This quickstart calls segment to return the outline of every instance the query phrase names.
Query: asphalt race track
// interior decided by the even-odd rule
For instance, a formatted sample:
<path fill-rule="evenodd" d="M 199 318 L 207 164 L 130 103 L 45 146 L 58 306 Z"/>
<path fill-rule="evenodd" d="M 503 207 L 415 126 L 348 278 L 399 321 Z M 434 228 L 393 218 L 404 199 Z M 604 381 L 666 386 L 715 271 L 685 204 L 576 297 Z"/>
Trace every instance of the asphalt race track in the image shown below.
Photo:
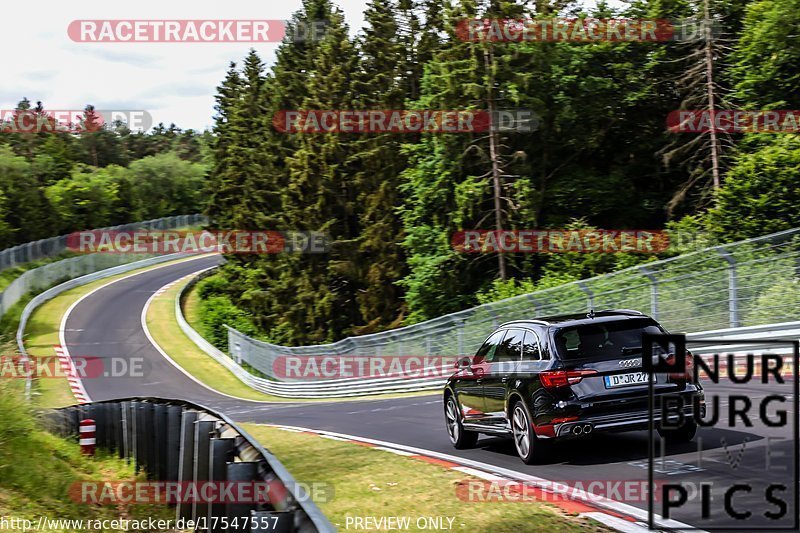
<path fill-rule="evenodd" d="M 217 257 L 206 257 L 153 270 L 118 281 L 90 294 L 74 307 L 65 324 L 64 339 L 72 356 L 142 358 L 145 371 L 141 377 L 107 377 L 83 380 L 92 401 L 131 396 L 157 396 L 187 399 L 224 412 L 236 420 L 292 425 L 366 437 L 445 453 L 555 481 L 591 481 L 646 480 L 648 475 L 647 432 L 600 435 L 564 443 L 539 465 L 526 466 L 517 458 L 512 442 L 484 436 L 476 449 L 461 451 L 453 449 L 448 440 L 439 395 L 429 395 L 410 398 L 321 403 L 272 404 L 232 399 L 200 386 L 162 357 L 149 341 L 141 326 L 141 310 L 154 292 L 174 280 L 218 263 Z M 703 529 L 723 525 L 752 531 L 763 527 L 790 526 L 797 510 L 794 454 L 795 431 L 791 424 L 797 417 L 792 401 L 766 409 L 771 416 L 778 408 L 788 411 L 788 426 L 770 428 L 758 420 L 759 400 L 777 392 L 794 401 L 792 385 L 766 387 L 757 383 L 742 385 L 705 383 L 707 398 L 734 393 L 748 396 L 753 403 L 753 427 L 745 427 L 740 420 L 736 428 L 701 428 L 693 444 L 667 447 L 663 459 L 656 462 L 656 480 L 667 483 L 677 481 L 699 488 L 701 483 L 711 483 L 710 522 L 699 519 L 699 492 L 669 517 Z M 753 513 L 745 522 L 723 517 L 724 491 L 734 484 L 747 482 L 751 492 L 738 491 L 729 500 L 736 511 Z M 787 490 L 772 493 L 786 503 L 786 516 L 777 522 L 764 517 L 763 513 L 781 509 L 765 497 L 766 486 L 771 483 L 783 483 Z M 638 494 L 624 502 L 646 510 L 648 502 Z M 721 421 L 727 418 L 727 398 L 721 398 Z"/>

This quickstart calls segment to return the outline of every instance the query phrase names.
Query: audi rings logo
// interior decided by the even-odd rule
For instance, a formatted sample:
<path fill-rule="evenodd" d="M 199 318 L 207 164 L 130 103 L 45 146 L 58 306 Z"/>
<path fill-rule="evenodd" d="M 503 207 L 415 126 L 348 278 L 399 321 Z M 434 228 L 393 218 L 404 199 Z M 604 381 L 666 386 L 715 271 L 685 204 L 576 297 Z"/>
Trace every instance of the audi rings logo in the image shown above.
<path fill-rule="evenodd" d="M 626 360 L 623 360 L 619 361 L 619 365 L 624 368 L 630 368 L 637 367 L 641 366 L 642 360 L 640 359 L 630 359 Z"/>

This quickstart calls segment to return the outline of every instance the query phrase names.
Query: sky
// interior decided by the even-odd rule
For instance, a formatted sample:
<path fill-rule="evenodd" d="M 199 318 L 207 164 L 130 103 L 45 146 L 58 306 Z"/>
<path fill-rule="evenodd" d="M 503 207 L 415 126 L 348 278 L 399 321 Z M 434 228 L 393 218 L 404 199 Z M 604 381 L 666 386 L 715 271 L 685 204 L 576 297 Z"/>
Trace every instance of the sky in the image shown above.
<path fill-rule="evenodd" d="M 93 0 L 41 0 L 35 4 L 24 2 L 8 2 L 5 8 L 4 21 L 24 21 L 19 24 L 6 23 L 0 33 L 0 49 L 4 51 L 3 72 L 0 78 L 0 118 L 26 96 L 33 104 L 40 100 L 46 109 L 63 111 L 80 110 L 90 103 L 98 110 L 145 110 L 153 118 L 153 123 L 175 124 L 184 129 L 202 130 L 213 126 L 214 97 L 231 61 L 240 62 L 252 46 L 269 66 L 273 61 L 278 43 L 168 43 L 74 42 L 67 33 L 70 23 L 77 20 L 184 20 L 285 20 L 301 8 L 301 0 L 129 0 L 125 1 Z M 364 26 L 363 12 L 368 0 L 334 0 L 343 11 L 354 35 Z"/>
<path fill-rule="evenodd" d="M 4 21 L 25 21 L 20 24 L 6 23 L 0 34 L 0 48 L 3 52 L 3 72 L 0 78 L 0 110 L 12 110 L 24 96 L 34 103 L 41 100 L 46 109 L 57 110 L 83 109 L 87 103 L 99 110 L 148 110 L 155 122 L 174 123 L 181 128 L 201 130 L 212 126 L 215 89 L 223 79 L 231 61 L 240 61 L 252 46 L 268 64 L 273 61 L 277 43 L 91 43 L 73 42 L 66 31 L 73 20 L 101 19 L 213 19 L 284 20 L 301 8 L 301 0 L 132 0 L 126 2 L 102 0 L 43 0 L 32 5 L 25 2 L 10 2 L 5 5 Z M 337 0 L 337 4 L 343 9 L 353 32 L 362 27 L 366 0 Z"/>

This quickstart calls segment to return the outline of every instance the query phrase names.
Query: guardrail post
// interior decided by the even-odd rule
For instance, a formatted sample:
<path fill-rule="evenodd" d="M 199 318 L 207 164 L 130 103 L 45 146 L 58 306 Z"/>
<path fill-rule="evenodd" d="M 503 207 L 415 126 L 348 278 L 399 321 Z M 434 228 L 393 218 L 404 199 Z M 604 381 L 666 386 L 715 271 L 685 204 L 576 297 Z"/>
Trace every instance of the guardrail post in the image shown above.
<path fill-rule="evenodd" d="M 639 271 L 650 280 L 651 306 L 651 317 L 658 321 L 659 308 L 658 301 L 658 281 L 654 273 L 644 266 L 640 266 Z"/>
<path fill-rule="evenodd" d="M 177 481 L 182 482 L 190 482 L 193 480 L 194 464 L 194 448 L 195 426 L 198 416 L 198 412 L 194 411 L 184 410 L 182 415 L 181 422 L 179 465 L 178 477 Z M 192 504 L 190 503 L 178 503 L 176 506 L 176 520 L 181 519 L 192 519 Z"/>
<path fill-rule="evenodd" d="M 115 428 L 116 432 L 116 443 L 117 454 L 120 459 L 127 458 L 127 409 L 126 402 L 120 402 L 116 404 L 115 414 L 116 424 Z"/>
<path fill-rule="evenodd" d="M 121 422 L 122 432 L 122 449 L 124 458 L 130 463 L 131 452 L 132 448 L 131 443 L 131 425 L 132 423 L 130 415 L 130 402 L 126 401 L 121 403 L 121 408 L 122 418 Z"/>
<path fill-rule="evenodd" d="M 539 310 L 540 305 L 538 301 L 532 294 L 529 293 L 525 295 L 526 299 L 533 305 L 533 316 L 538 316 L 540 315 Z"/>
<path fill-rule="evenodd" d="M 733 255 L 725 249 L 720 247 L 716 249 L 720 256 L 726 261 L 728 265 L 727 269 L 728 273 L 728 298 L 729 320 L 729 324 L 732 329 L 740 326 L 738 303 L 738 285 L 736 261 Z"/>
<path fill-rule="evenodd" d="M 113 404 L 102 403 L 102 408 L 104 423 L 104 429 L 103 427 L 104 435 L 103 444 L 108 451 L 112 453 L 115 449 L 116 433 L 116 427 L 115 423 L 118 423 L 117 412 L 114 408 L 117 407 Z"/>
<path fill-rule="evenodd" d="M 592 290 L 582 281 L 578 281 L 578 287 L 587 295 L 587 300 L 588 310 L 594 309 L 594 296 Z"/>
<path fill-rule="evenodd" d="M 493 329 L 495 329 L 499 327 L 500 323 L 497 314 L 496 314 L 491 306 L 485 305 L 486 306 L 481 306 L 486 309 L 491 316 L 492 318 L 492 325 Z"/>
<path fill-rule="evenodd" d="M 139 439 L 143 442 L 144 450 L 145 471 L 148 479 L 153 479 L 157 478 L 157 473 L 155 469 L 155 432 L 153 431 L 154 423 L 154 405 L 150 402 L 139 404 L 143 414 L 143 424 L 138 431 L 144 431 L 143 438 Z"/>
<path fill-rule="evenodd" d="M 155 404 L 153 407 L 153 417 L 154 463 L 152 467 L 155 479 L 166 480 L 166 469 L 167 465 L 166 458 L 167 431 L 166 406 L 162 404 Z"/>
<path fill-rule="evenodd" d="M 181 419 L 183 411 L 183 407 L 178 405 L 167 406 L 166 425 L 166 438 L 165 457 L 167 466 L 165 480 L 172 481 L 178 480 L 180 459 L 181 431 Z"/>
<path fill-rule="evenodd" d="M 226 481 L 227 467 L 227 463 L 233 462 L 235 453 L 235 439 L 231 438 L 214 438 L 210 440 L 209 463 L 209 481 L 221 482 Z M 218 519 L 224 515 L 225 509 L 225 503 L 209 503 L 207 510 L 208 524 L 210 532 L 225 532 Z M 216 516 L 216 523 L 214 520 Z"/>
<path fill-rule="evenodd" d="M 134 467 L 137 472 L 141 470 L 143 462 L 141 448 L 141 439 L 137 430 L 141 425 L 140 407 L 139 402 L 134 400 L 130 402 L 130 420 L 131 418 L 130 431 L 131 436 L 130 440 L 132 456 L 134 460 Z"/>
<path fill-rule="evenodd" d="M 258 463 L 254 462 L 229 462 L 226 466 L 226 480 L 230 482 L 251 482 L 257 478 L 258 472 Z M 250 512 L 255 509 L 255 504 L 243 503 L 226 503 L 225 515 L 234 523 L 238 522 L 239 528 L 230 528 L 229 531 L 241 531 L 246 532 L 250 530 Z"/>
<path fill-rule="evenodd" d="M 109 405 L 104 403 L 96 404 L 95 419 L 97 422 L 97 444 L 107 450 L 111 450 L 112 446 L 112 440 L 111 436 L 113 432 L 111 419 L 109 411 Z"/>
<path fill-rule="evenodd" d="M 198 420 L 195 425 L 193 464 L 193 472 L 192 481 L 196 484 L 209 480 L 209 470 L 210 442 L 214 428 L 215 422 L 208 420 Z M 192 519 L 195 520 L 199 517 L 208 515 L 206 509 L 195 500 L 192 504 Z"/>
<path fill-rule="evenodd" d="M 461 357 L 464 353 L 464 326 L 465 320 L 457 320 L 456 324 L 457 332 L 457 357 Z"/>

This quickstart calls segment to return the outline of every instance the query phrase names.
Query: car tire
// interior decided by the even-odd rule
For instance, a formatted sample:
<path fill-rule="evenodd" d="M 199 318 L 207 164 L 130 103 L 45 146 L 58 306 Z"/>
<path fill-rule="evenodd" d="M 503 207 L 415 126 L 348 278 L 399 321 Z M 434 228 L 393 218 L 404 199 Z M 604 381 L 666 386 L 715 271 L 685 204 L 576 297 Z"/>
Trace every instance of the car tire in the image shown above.
<path fill-rule="evenodd" d="M 533 464 L 538 458 L 540 444 L 534 433 L 531 421 L 532 419 L 528 408 L 523 401 L 518 401 L 513 406 L 511 412 L 511 428 L 515 447 L 519 456 L 525 464 Z"/>
<path fill-rule="evenodd" d="M 672 444 L 686 443 L 691 442 L 696 434 L 698 427 L 697 423 L 693 420 L 688 420 L 679 427 L 666 429 L 659 427 L 658 430 L 659 434 L 667 443 Z"/>
<path fill-rule="evenodd" d="M 454 395 L 450 395 L 446 398 L 445 405 L 445 420 L 449 437 L 453 446 L 457 449 L 465 449 L 474 447 L 477 442 L 479 434 L 475 432 L 465 430 L 462 423 L 459 407 Z"/>

